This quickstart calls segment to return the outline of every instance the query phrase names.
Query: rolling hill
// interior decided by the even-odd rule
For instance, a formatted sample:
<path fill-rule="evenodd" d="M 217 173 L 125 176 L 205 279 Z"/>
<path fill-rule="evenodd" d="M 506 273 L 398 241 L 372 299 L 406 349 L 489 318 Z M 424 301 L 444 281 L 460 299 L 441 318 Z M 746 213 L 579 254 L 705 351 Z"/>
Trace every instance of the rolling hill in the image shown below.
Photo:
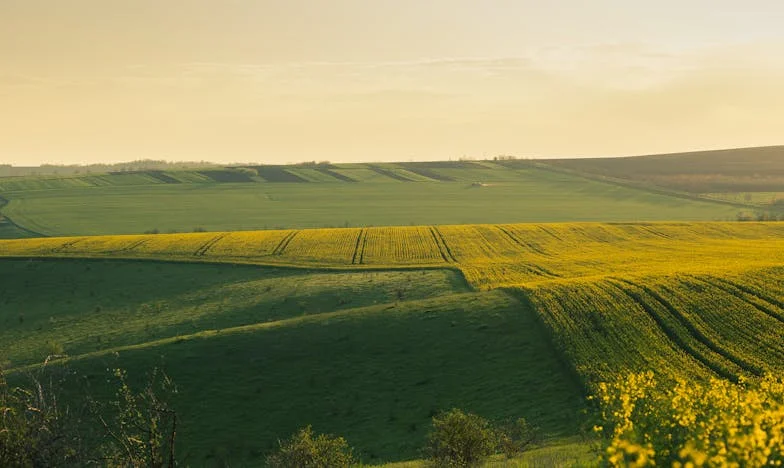
<path fill-rule="evenodd" d="M 149 232 L 229 231 L 280 228 L 305 228 L 396 225 L 598 221 L 715 221 L 736 219 L 740 210 L 753 211 L 749 204 L 683 197 L 670 193 L 620 185 L 560 171 L 528 161 L 448 161 L 429 163 L 338 164 L 218 168 L 195 171 L 133 171 L 63 177 L 22 177 L 0 178 L 0 195 L 9 201 L 1 212 L 24 230 L 48 236 L 118 234 L 135 234 Z"/>
<path fill-rule="evenodd" d="M 698 194 L 706 193 L 739 192 L 784 192 L 784 146 L 747 148 L 629 157 L 605 158 L 553 159 L 542 162 L 550 166 L 572 170 L 577 172 L 646 183 L 670 189 Z"/>

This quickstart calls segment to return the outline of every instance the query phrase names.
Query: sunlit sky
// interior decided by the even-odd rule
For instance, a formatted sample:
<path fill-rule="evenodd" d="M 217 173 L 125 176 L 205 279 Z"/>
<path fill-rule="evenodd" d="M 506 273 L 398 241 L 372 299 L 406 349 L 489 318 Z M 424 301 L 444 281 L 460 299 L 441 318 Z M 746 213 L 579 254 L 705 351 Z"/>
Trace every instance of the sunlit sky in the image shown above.
<path fill-rule="evenodd" d="M 604 156 L 671 152 L 700 149 L 784 144 L 784 3 L 779 0 L 663 0 L 646 2 L 623 0 L 294 0 L 0 0 L 0 163 L 15 164 L 115 162 L 142 158 L 226 162 L 256 162 L 429 160 L 509 154 L 524 157 Z"/>

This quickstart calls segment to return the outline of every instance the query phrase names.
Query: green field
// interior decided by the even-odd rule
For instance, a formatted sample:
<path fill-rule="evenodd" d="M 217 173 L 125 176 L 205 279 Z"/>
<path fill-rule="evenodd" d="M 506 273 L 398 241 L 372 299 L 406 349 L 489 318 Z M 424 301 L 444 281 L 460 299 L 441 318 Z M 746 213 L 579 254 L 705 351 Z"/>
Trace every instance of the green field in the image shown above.
<path fill-rule="evenodd" d="M 583 405 L 580 388 L 555 355 L 532 309 L 502 292 L 472 292 L 455 271 L 429 271 L 332 273 L 233 266 L 111 261 L 0 261 L 0 324 L 0 355 L 11 369 L 42 360 L 55 346 L 71 356 L 68 366 L 91 381 L 99 395 L 109 367 L 123 367 L 139 381 L 151 367 L 163 367 L 181 389 L 174 403 L 182 422 L 178 436 L 184 462 L 197 466 L 226 463 L 252 467 L 280 439 L 309 423 L 319 430 L 342 434 L 356 447 L 365 462 L 404 460 L 418 458 L 432 414 L 456 406 L 493 418 L 525 417 L 542 429 L 547 440 L 579 435 L 581 428 L 577 422 Z"/>
<path fill-rule="evenodd" d="M 386 165 L 384 171 L 419 171 L 418 179 L 411 175 L 409 181 L 399 180 L 368 169 L 365 165 L 345 165 L 329 170 L 359 182 L 348 182 L 333 178 L 331 182 L 271 182 L 258 178 L 245 183 L 209 181 L 166 183 L 141 174 L 106 176 L 102 179 L 112 184 L 81 186 L 70 180 L 67 186 L 58 186 L 64 179 L 49 180 L 31 179 L 25 184 L 0 183 L 0 195 L 11 201 L 1 212 L 25 228 L 46 235 L 86 235 L 140 233 L 154 230 L 188 232 L 198 228 L 212 231 L 284 228 L 521 222 L 700 220 L 735 220 L 738 207 L 675 197 L 536 168 L 528 164 L 514 170 L 488 162 L 402 166 Z M 190 172 L 172 172 L 166 174 L 185 180 Z M 442 179 L 425 178 L 421 173 Z M 296 167 L 292 172 L 307 170 Z"/>

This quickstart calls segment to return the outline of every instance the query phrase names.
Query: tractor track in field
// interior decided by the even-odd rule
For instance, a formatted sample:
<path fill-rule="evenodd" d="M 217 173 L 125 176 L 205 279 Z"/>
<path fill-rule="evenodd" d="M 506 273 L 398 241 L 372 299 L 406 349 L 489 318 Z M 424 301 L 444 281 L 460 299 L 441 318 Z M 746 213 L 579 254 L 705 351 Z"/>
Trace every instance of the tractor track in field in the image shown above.
<path fill-rule="evenodd" d="M 298 230 L 294 230 L 285 236 L 275 248 L 273 249 L 272 254 L 273 255 L 279 256 L 283 254 L 285 250 L 293 239 L 299 232 Z"/>
<path fill-rule="evenodd" d="M 53 249 L 52 250 L 53 253 L 62 253 L 66 251 L 75 245 L 82 241 L 86 240 L 86 237 L 80 237 L 64 243 L 57 247 Z"/>
<path fill-rule="evenodd" d="M 134 250 L 149 242 L 150 240 L 149 238 L 145 238 L 135 242 L 121 249 L 115 251 L 112 253 L 118 253 L 129 252 Z"/>
<path fill-rule="evenodd" d="M 643 231 L 647 232 L 656 237 L 670 241 L 673 240 L 671 236 L 656 230 L 653 227 L 645 225 L 641 225 L 639 226 Z"/>
<path fill-rule="evenodd" d="M 358 234 L 352 259 L 352 264 L 362 264 L 364 257 L 364 253 L 367 241 L 367 228 L 362 228 Z"/>
<path fill-rule="evenodd" d="M 446 263 L 458 263 L 451 250 L 445 240 L 442 233 L 435 227 L 431 225 L 430 230 L 435 242 L 439 249 L 440 253 L 442 257 Z"/>
<path fill-rule="evenodd" d="M 738 290 L 744 293 L 757 298 L 762 301 L 774 306 L 780 309 L 784 310 L 784 301 L 775 298 L 767 295 L 755 289 L 732 281 L 724 278 L 715 277 L 714 279 Z"/>
<path fill-rule="evenodd" d="M 196 256 L 205 256 L 208 251 L 216 244 L 221 240 L 229 234 L 227 233 L 223 233 L 214 237 L 201 246 L 193 255 Z"/>
<path fill-rule="evenodd" d="M 505 228 L 499 225 L 494 226 L 503 233 L 507 237 L 513 242 L 523 248 L 531 251 L 537 254 L 545 256 L 547 255 L 545 251 L 538 247 L 528 242 L 522 240 Z"/>
<path fill-rule="evenodd" d="M 732 353 L 718 344 L 701 330 L 660 294 L 648 286 L 637 284 L 629 280 L 624 279 L 620 279 L 618 280 L 640 289 L 667 310 L 671 316 L 677 320 L 688 332 L 694 339 L 700 342 L 713 352 L 721 356 L 743 370 L 758 376 L 763 375 L 763 369 L 756 365 Z"/>
<path fill-rule="evenodd" d="M 690 332 L 689 328 L 680 323 L 683 330 L 679 332 L 663 317 L 637 292 L 630 289 L 629 286 L 639 288 L 647 292 L 647 290 L 631 282 L 621 279 L 611 279 L 609 282 L 643 309 L 646 313 L 658 326 L 661 330 L 677 348 L 681 349 L 694 359 L 702 364 L 716 374 L 733 381 L 737 381 L 738 376 L 721 366 L 705 355 L 688 341 L 682 334 L 683 332 L 693 340 L 706 346 L 710 350 L 716 352 L 709 346 L 700 340 Z M 669 312 L 669 310 L 664 304 L 660 303 L 662 307 Z M 676 322 L 680 322 L 675 316 Z"/>
<path fill-rule="evenodd" d="M 758 303 L 762 301 L 768 305 L 780 308 L 777 304 L 771 302 L 753 293 L 741 289 L 741 285 L 737 285 L 727 280 L 713 277 L 703 277 L 691 276 L 691 278 L 718 289 L 726 293 L 751 306 L 757 310 L 784 325 L 784 315 L 765 305 Z M 750 298 L 758 299 L 757 302 Z"/>

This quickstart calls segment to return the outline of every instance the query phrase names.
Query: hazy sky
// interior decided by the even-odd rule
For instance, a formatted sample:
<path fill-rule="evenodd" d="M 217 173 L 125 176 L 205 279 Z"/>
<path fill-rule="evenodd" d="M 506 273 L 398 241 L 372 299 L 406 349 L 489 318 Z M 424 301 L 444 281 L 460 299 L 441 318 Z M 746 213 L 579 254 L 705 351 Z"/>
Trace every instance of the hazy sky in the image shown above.
<path fill-rule="evenodd" d="M 0 0 L 0 163 L 18 164 L 104 162 L 144 158 L 184 160 L 283 162 L 441 159 L 512 154 L 525 157 L 623 155 L 709 148 L 784 144 L 784 3 L 779 0 L 663 0 L 646 2 L 623 0 L 289 0 Z"/>

